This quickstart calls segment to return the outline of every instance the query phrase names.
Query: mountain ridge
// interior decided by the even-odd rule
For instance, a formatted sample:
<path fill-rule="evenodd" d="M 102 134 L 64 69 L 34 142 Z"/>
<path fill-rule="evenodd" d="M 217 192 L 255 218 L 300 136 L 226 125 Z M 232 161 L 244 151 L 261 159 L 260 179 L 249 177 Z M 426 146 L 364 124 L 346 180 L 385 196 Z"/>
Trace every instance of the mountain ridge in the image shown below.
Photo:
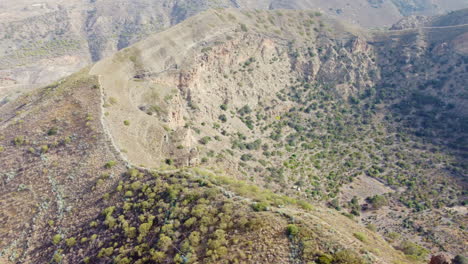
<path fill-rule="evenodd" d="M 413 1 L 407 6 L 414 7 L 404 12 L 406 7 L 397 1 L 360 1 L 349 3 L 338 1 L 306 0 L 284 1 L 229 1 L 225 0 L 216 2 L 206 1 L 176 1 L 172 0 L 156 1 L 99 1 L 79 2 L 72 0 L 51 1 L 47 0 L 32 4 L 25 0 L 17 1 L 10 0 L 1 6 L 4 11 L 0 15 L 0 28 L 3 33 L 0 43 L 0 61 L 4 66 L 0 70 L 0 84 L 3 88 L 2 94 L 12 94 L 30 86 L 44 85 L 59 78 L 70 74 L 89 64 L 107 56 L 151 34 L 165 29 L 203 10 L 219 7 L 237 7 L 245 9 L 314 9 L 326 14 L 338 17 L 350 23 L 368 26 L 390 26 L 402 17 L 402 13 L 413 13 L 434 14 L 446 11 L 440 3 L 431 3 L 424 1 Z M 449 10 L 468 6 L 465 0 L 451 0 Z"/>

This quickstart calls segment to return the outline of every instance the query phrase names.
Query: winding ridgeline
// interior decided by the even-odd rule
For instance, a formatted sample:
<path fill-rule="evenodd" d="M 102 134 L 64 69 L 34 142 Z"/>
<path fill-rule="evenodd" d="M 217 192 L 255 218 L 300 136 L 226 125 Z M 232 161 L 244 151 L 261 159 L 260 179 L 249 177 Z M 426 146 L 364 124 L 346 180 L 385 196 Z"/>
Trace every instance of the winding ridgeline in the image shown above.
<path fill-rule="evenodd" d="M 0 113 L 0 263 L 11 263 L 428 263 L 430 256 L 441 252 L 462 262 L 466 251 L 467 124 L 468 38 L 467 9 L 432 19 L 402 21 L 392 30 L 370 30 L 340 22 L 318 11 L 210 9 L 164 31 L 152 35 L 63 79 L 2 103 Z"/>

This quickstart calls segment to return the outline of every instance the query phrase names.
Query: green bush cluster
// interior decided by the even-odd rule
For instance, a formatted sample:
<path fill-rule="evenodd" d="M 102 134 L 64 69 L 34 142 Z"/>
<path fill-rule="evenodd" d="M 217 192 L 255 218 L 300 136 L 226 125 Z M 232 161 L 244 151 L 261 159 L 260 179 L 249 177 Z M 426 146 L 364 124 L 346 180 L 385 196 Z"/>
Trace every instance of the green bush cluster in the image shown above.
<path fill-rule="evenodd" d="M 98 219 L 93 221 L 88 232 L 78 239 L 82 242 L 77 246 L 75 237 L 66 239 L 66 247 L 98 247 L 93 249 L 97 254 L 89 257 L 88 262 L 104 261 L 113 258 L 115 263 L 138 263 L 157 262 L 185 263 L 204 262 L 217 263 L 223 259 L 240 260 L 245 257 L 229 250 L 233 244 L 232 235 L 234 231 L 239 235 L 243 233 L 247 234 L 262 227 L 264 223 L 261 217 L 248 207 L 238 207 L 226 199 L 218 189 L 207 184 L 200 180 L 196 180 L 184 175 L 147 175 L 135 169 L 130 169 L 126 174 L 127 180 L 120 182 L 112 195 L 113 200 L 117 198 L 119 202 L 105 208 Z M 88 238 L 96 242 L 88 244 Z"/>

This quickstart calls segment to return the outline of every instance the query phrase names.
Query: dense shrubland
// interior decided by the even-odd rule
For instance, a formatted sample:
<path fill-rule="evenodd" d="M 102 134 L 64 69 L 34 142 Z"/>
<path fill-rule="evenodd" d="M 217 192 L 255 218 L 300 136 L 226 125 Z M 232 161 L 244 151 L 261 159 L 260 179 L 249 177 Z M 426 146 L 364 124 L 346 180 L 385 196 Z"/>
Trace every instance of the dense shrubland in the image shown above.
<path fill-rule="evenodd" d="M 76 263 L 248 263 L 255 261 L 285 261 L 285 258 L 292 258 L 303 263 L 314 261 L 318 263 L 369 263 L 368 258 L 350 249 L 345 248 L 337 242 L 321 234 L 329 230 L 310 228 L 310 222 L 271 211 L 270 206 L 278 207 L 289 206 L 299 202 L 276 196 L 276 205 L 268 199 L 276 195 L 266 193 L 262 195 L 263 190 L 243 190 L 242 183 L 232 183 L 203 171 L 179 172 L 173 174 L 155 173 L 147 173 L 134 169 L 129 169 L 115 188 L 103 202 L 107 207 L 93 220 L 76 229 L 76 233 L 65 236 L 56 233 L 50 240 L 56 249 L 51 262 L 59 263 L 64 259 Z M 233 189 L 234 193 L 226 190 L 223 186 Z"/>

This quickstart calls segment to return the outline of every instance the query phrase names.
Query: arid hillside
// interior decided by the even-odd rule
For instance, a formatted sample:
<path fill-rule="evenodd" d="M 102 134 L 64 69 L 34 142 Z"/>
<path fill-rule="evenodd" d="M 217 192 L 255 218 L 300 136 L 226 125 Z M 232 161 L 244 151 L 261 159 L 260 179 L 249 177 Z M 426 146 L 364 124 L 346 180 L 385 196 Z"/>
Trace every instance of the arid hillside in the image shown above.
<path fill-rule="evenodd" d="M 198 14 L 166 30 L 151 36 L 50 85 L 2 102 L 0 106 L 0 220 L 0 261 L 14 263 L 331 263 L 428 263 L 431 255 L 441 253 L 461 259 L 467 248 L 467 116 L 468 26 L 449 14 L 431 21 L 449 21 L 450 25 L 428 24 L 414 28 L 404 26 L 401 30 L 368 30 L 338 21 L 318 11 L 212 9 Z"/>

